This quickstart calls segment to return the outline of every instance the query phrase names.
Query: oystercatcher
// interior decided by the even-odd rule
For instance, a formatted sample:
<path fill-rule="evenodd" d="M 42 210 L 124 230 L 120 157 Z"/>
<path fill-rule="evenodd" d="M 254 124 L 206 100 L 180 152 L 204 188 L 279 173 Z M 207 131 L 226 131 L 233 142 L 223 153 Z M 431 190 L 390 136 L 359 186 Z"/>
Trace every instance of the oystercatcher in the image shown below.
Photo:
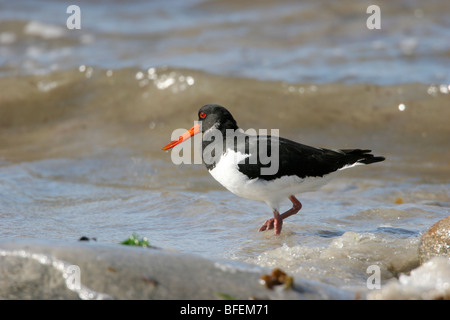
<path fill-rule="evenodd" d="M 229 111 L 220 105 L 209 104 L 200 108 L 198 115 L 198 122 L 177 140 L 172 141 L 161 149 L 168 150 L 198 133 L 202 132 L 202 154 L 203 160 L 210 174 L 220 183 L 231 192 L 241 197 L 264 202 L 273 210 L 273 218 L 266 221 L 258 231 L 274 229 L 275 235 L 279 235 L 282 229 L 283 220 L 296 213 L 302 208 L 302 204 L 294 195 L 301 193 L 316 190 L 328 182 L 329 178 L 337 171 L 359 165 L 369 164 L 385 160 L 385 157 L 370 155 L 371 150 L 355 149 L 345 149 L 333 150 L 308 146 L 283 138 L 271 135 L 251 135 L 242 131 Z M 279 211 L 280 202 L 287 198 L 292 202 L 293 207 L 280 215 Z"/>

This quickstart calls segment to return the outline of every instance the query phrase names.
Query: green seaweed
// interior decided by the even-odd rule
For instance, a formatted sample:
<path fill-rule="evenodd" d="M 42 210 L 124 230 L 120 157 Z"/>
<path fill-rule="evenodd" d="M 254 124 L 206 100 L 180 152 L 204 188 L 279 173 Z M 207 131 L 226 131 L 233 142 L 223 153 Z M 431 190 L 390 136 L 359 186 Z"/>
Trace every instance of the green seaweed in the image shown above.
<path fill-rule="evenodd" d="M 146 237 L 140 238 L 140 236 L 138 234 L 134 233 L 132 235 L 125 240 L 120 243 L 123 245 L 137 246 L 144 247 L 150 247 L 150 244 L 147 238 Z"/>

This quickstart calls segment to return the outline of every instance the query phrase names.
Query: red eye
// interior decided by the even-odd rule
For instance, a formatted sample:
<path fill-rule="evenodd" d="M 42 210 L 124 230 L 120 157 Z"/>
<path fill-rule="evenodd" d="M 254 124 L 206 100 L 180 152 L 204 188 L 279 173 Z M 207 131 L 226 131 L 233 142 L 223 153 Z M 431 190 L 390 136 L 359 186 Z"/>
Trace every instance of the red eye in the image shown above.
<path fill-rule="evenodd" d="M 206 117 L 206 113 L 202 112 L 199 114 L 199 116 L 202 120 L 203 119 Z"/>

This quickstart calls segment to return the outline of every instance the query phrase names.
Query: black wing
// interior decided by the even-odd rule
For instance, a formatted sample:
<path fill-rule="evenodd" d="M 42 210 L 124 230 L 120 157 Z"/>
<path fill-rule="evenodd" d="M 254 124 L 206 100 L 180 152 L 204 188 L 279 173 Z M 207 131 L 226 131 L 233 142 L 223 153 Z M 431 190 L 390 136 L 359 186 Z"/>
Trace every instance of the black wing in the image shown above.
<path fill-rule="evenodd" d="M 372 150 L 351 149 L 341 150 L 333 150 L 321 148 L 316 148 L 298 143 L 281 137 L 259 136 L 256 138 L 249 137 L 246 141 L 246 152 L 252 155 L 238 164 L 239 170 L 251 178 L 260 178 L 266 180 L 272 180 L 284 176 L 295 175 L 301 178 L 310 177 L 321 177 L 349 165 L 357 163 L 367 164 L 375 162 L 383 161 L 385 157 L 376 157 L 368 152 Z M 278 139 L 278 149 L 276 143 Z"/>

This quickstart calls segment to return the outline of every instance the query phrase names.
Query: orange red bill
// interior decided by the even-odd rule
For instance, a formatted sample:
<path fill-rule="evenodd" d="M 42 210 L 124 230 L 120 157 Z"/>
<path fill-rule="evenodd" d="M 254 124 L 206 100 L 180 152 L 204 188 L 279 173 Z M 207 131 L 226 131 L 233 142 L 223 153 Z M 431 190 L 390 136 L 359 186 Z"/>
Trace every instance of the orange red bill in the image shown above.
<path fill-rule="evenodd" d="M 193 136 L 194 135 L 200 132 L 200 124 L 195 124 L 192 128 L 188 130 L 182 135 L 177 139 L 179 140 L 174 140 L 172 141 L 162 148 L 162 150 L 166 150 L 170 149 L 174 147 L 180 143 L 187 140 Z"/>

